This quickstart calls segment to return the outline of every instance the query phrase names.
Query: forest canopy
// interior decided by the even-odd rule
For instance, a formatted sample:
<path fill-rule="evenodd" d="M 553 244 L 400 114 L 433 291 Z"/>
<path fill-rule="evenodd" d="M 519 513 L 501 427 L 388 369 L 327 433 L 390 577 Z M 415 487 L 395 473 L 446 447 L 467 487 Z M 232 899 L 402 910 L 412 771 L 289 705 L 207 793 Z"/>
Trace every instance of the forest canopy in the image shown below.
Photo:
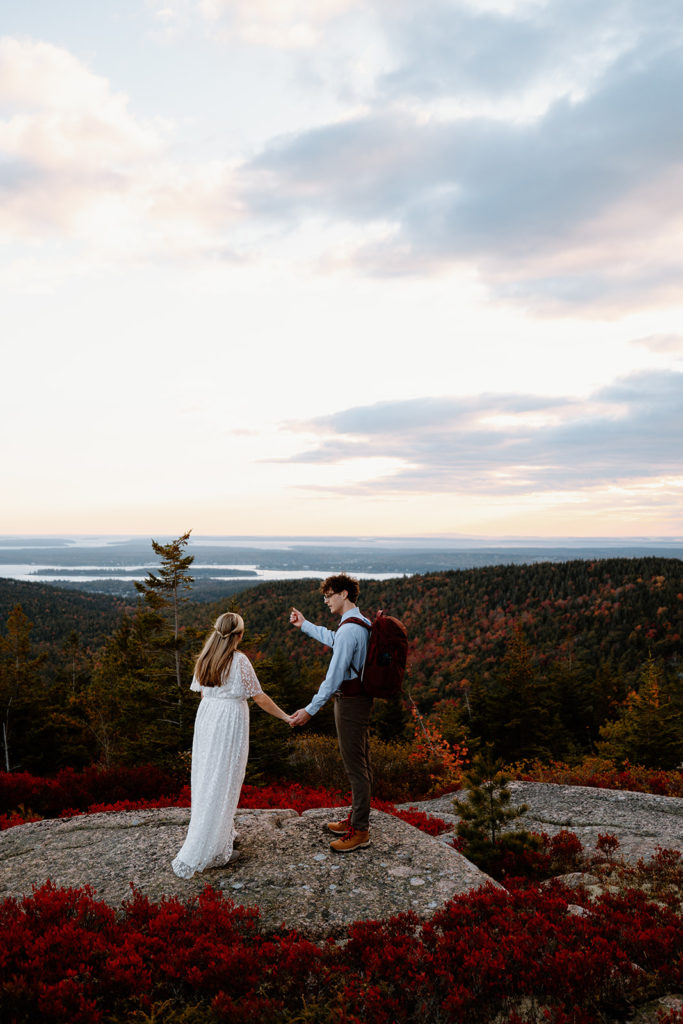
<path fill-rule="evenodd" d="M 409 632 L 410 650 L 406 690 L 424 717 L 438 723 L 444 737 L 467 741 L 471 750 L 488 743 L 508 762 L 528 758 L 572 760 L 591 752 L 661 768 L 677 767 L 683 759 L 681 638 L 683 634 L 683 563 L 680 559 L 640 557 L 495 566 L 362 582 L 359 606 L 371 617 L 379 607 L 403 620 Z M 238 608 L 248 625 L 244 644 L 266 689 L 288 711 L 304 705 L 323 678 L 328 655 L 320 645 L 302 638 L 287 623 L 292 604 L 312 620 L 335 627 L 321 600 L 317 579 L 263 583 L 209 604 L 188 601 L 179 608 L 176 630 L 163 609 L 55 587 L 4 580 L 0 582 L 0 710 L 4 732 L 3 769 L 50 773 L 67 766 L 151 763 L 171 767 L 190 746 L 195 700 L 187 688 L 178 696 L 178 669 L 189 687 L 193 661 L 214 618 L 228 607 Z M 376 702 L 373 730 L 381 740 L 409 738 L 411 727 L 407 703 Z M 286 754 L 287 737 L 276 739 L 272 728 L 254 715 L 251 726 L 272 770 Z M 313 732 L 333 734 L 330 709 L 325 707 L 308 727 Z"/>

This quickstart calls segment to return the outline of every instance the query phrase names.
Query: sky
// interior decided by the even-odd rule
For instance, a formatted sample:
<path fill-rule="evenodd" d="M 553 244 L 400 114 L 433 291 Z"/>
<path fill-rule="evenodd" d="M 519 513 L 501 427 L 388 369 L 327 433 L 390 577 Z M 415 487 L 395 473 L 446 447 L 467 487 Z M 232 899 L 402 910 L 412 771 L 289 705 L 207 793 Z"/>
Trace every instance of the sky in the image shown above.
<path fill-rule="evenodd" d="M 682 537 L 683 529 L 683 29 L 680 0 L 124 0 L 21 0 L 0 13 L 0 277 L 3 469 L 0 533 L 169 534 L 523 537 Z"/>

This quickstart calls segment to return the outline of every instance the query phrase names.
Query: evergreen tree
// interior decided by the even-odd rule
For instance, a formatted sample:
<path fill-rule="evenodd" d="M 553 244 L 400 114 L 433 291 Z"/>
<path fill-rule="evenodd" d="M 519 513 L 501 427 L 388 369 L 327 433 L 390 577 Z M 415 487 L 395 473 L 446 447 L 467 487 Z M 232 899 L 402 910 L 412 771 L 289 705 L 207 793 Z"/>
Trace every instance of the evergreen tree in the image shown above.
<path fill-rule="evenodd" d="M 604 725 L 600 730 L 601 741 L 596 745 L 600 755 L 622 762 L 626 760 L 651 767 L 668 769 L 677 767 L 683 759 L 683 687 L 679 676 L 669 683 L 666 679 L 661 665 L 650 656 L 642 672 L 640 688 L 627 696 L 620 718 Z"/>
<path fill-rule="evenodd" d="M 371 721 L 371 734 L 378 739 L 387 742 L 396 742 L 405 738 L 410 732 L 411 719 L 404 698 L 401 694 L 384 700 L 376 700 L 374 704 Z"/>
<path fill-rule="evenodd" d="M 502 770 L 502 764 L 494 758 L 492 746 L 488 745 L 475 759 L 470 770 L 464 777 L 467 796 L 465 800 L 453 800 L 454 809 L 461 819 L 456 828 L 457 835 L 464 841 L 462 851 L 464 855 L 483 870 L 497 873 L 507 853 L 518 854 L 526 850 L 536 850 L 540 848 L 540 839 L 526 830 L 512 827 L 512 823 L 522 816 L 528 808 L 525 804 L 513 807 L 508 787 L 510 779 Z"/>
<path fill-rule="evenodd" d="M 496 754 L 508 762 L 526 758 L 557 756 L 561 753 L 562 735 L 556 699 L 548 682 L 541 674 L 532 657 L 532 653 L 521 626 L 517 626 L 508 642 L 504 659 L 490 682 L 475 680 L 470 691 L 471 733 L 476 739 L 492 744 Z"/>
<path fill-rule="evenodd" d="M 283 723 L 264 712 L 252 703 L 250 709 L 249 758 L 246 771 L 246 781 L 252 785 L 287 776 L 289 755 L 292 743 L 292 729 L 283 729 Z M 258 659 L 251 657 L 249 647 L 256 644 L 256 639 L 247 636 L 244 643 L 245 651 L 253 662 L 260 683 L 264 691 L 281 707 L 293 710 L 303 705 L 292 698 L 298 693 L 294 668 L 280 651 L 270 658 Z"/>
<path fill-rule="evenodd" d="M 475 759 L 469 772 L 464 775 L 464 779 L 467 796 L 466 801 L 454 800 L 454 806 L 461 819 L 456 832 L 469 843 L 482 841 L 493 844 L 499 841 L 503 828 L 523 815 L 528 809 L 527 805 L 511 807 L 511 795 L 508 788 L 510 777 L 504 774 L 501 761 L 494 759 L 492 746 L 488 745 Z"/>
<path fill-rule="evenodd" d="M 96 739 L 101 763 L 107 767 L 117 764 L 155 764 L 175 771 L 179 752 L 188 747 L 191 713 L 196 707 L 196 697 L 186 685 L 180 694 L 182 718 L 188 725 L 185 734 L 180 735 L 178 728 L 178 700 L 168 686 L 169 678 L 168 650 L 158 648 L 158 616 L 143 607 L 138 607 L 134 615 L 124 615 L 118 629 L 110 636 L 95 663 L 88 704 L 88 722 L 91 733 Z"/>
<path fill-rule="evenodd" d="M 88 727 L 89 690 L 91 681 L 91 653 L 83 647 L 80 634 L 73 629 L 60 647 L 54 646 L 51 659 L 47 664 L 39 694 L 40 708 L 36 707 L 25 733 L 28 749 L 22 759 L 26 770 L 41 774 L 49 773 L 67 766 L 81 768 L 91 764 L 96 754 L 96 745 Z"/>
<path fill-rule="evenodd" d="M 2 757 L 4 771 L 9 772 L 19 766 L 27 747 L 26 734 L 36 713 L 34 709 L 39 688 L 39 668 L 45 660 L 45 655 L 32 656 L 30 637 L 33 624 L 24 613 L 21 604 L 16 604 L 8 616 L 6 636 L 0 638 L 0 698 Z"/>
<path fill-rule="evenodd" d="M 187 572 L 195 557 L 183 553 L 189 541 L 191 530 L 180 537 L 167 544 L 160 544 L 152 539 L 152 548 L 161 560 L 157 575 L 150 570 L 144 582 L 135 581 L 135 586 L 149 610 L 148 625 L 157 625 L 156 643 L 159 648 L 170 652 L 172 656 L 177 692 L 177 723 L 179 738 L 184 736 L 183 696 L 186 685 L 183 681 L 182 652 L 184 646 L 180 625 L 180 606 L 187 599 L 183 593 L 191 588 L 193 577 Z"/>
<path fill-rule="evenodd" d="M 80 635 L 73 629 L 62 647 L 62 649 L 65 659 L 65 666 L 68 675 L 70 692 L 72 697 L 76 697 L 79 687 L 80 678 L 86 663 L 86 653 L 82 646 Z"/>

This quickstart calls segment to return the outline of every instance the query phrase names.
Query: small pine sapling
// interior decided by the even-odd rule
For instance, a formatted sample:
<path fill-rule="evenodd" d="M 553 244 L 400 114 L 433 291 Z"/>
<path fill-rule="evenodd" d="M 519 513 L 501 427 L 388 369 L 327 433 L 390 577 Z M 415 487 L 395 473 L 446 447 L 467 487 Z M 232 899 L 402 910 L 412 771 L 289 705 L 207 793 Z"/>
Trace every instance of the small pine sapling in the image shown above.
<path fill-rule="evenodd" d="M 491 746 L 487 746 L 474 760 L 470 770 L 465 774 L 464 779 L 467 795 L 464 800 L 453 800 L 454 809 L 461 819 L 456 828 L 457 835 L 461 841 L 461 853 L 484 870 L 500 873 L 505 860 L 540 850 L 541 838 L 523 829 L 514 828 L 512 824 L 528 810 L 527 804 L 512 806 L 508 785 L 511 780 L 502 770 L 502 763 L 494 759 Z"/>

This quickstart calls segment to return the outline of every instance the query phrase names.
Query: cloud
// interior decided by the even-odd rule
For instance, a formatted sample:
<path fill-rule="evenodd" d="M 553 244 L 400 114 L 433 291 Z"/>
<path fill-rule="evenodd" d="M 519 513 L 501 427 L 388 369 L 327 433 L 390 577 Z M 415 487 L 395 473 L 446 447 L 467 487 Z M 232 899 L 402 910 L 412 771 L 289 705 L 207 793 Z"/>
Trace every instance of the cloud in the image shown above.
<path fill-rule="evenodd" d="M 126 95 L 114 92 L 106 79 L 95 74 L 65 50 L 45 42 L 0 38 L 0 190 L 0 233 L 5 240 L 31 243 L 53 239 L 85 245 L 90 252 L 128 260 L 163 254 L 168 258 L 220 244 L 216 232 L 239 216 L 239 202 L 231 168 L 221 163 L 187 166 L 173 160 L 170 149 L 172 126 L 159 120 L 143 121 L 130 113 Z"/>
<path fill-rule="evenodd" d="M 145 0 L 145 6 L 149 11 L 153 20 L 153 27 L 151 33 L 152 38 L 167 42 L 185 34 L 192 22 L 195 15 L 191 5 L 193 0 L 169 0 L 165 2 L 161 0 Z"/>
<path fill-rule="evenodd" d="M 415 18 L 413 4 L 399 0 L 382 21 L 396 59 L 394 68 L 380 77 L 378 87 L 386 97 L 434 101 L 450 95 L 468 99 L 499 98 L 511 92 L 518 96 L 531 88 L 539 88 L 547 95 L 578 94 L 633 42 L 633 27 L 621 1 L 596 5 L 588 0 L 575 0 L 574 4 L 514 5 L 506 11 L 438 0 L 424 6 L 419 18 Z"/>
<path fill-rule="evenodd" d="M 667 355 L 683 356 L 683 335 L 675 334 L 657 334 L 635 339 L 633 343 L 643 347 L 650 351 Z"/>
<path fill-rule="evenodd" d="M 0 106 L 10 113 L 2 122 L 2 146 L 9 153 L 18 152 L 39 164 L 49 163 L 52 167 L 71 166 L 76 156 L 84 163 L 84 169 L 125 160 L 148 158 L 158 152 L 161 145 L 162 124 L 142 125 L 128 113 L 126 96 L 112 92 L 106 79 L 91 72 L 67 51 L 43 42 L 34 42 L 0 37 Z"/>
<path fill-rule="evenodd" d="M 683 53 L 678 15 L 671 4 L 660 2 L 655 13 L 656 32 L 634 16 L 611 27 L 619 7 L 609 4 L 609 17 L 597 23 L 580 4 L 568 40 L 562 37 L 563 20 L 551 31 L 555 3 L 522 29 L 535 42 L 519 43 L 520 19 L 476 16 L 459 5 L 430 4 L 414 29 L 413 62 L 385 76 L 363 114 L 274 141 L 246 168 L 251 177 L 249 199 L 254 213 L 296 225 L 306 215 L 366 225 L 389 224 L 393 229 L 382 242 L 358 246 L 354 263 L 364 271 L 419 274 L 465 262 L 476 265 L 489 285 L 505 298 L 549 304 L 614 306 L 617 302 L 679 301 L 683 255 L 683 194 L 680 189 L 683 137 L 670 128 L 678 119 L 677 99 L 683 90 Z M 509 85 L 523 87 L 548 74 L 561 40 L 565 56 L 601 49 L 600 74 L 574 76 L 569 65 L 565 77 L 582 85 L 565 89 L 533 119 L 506 119 L 461 108 L 439 113 L 438 100 L 451 98 L 458 88 L 458 75 L 469 74 L 471 88 L 486 81 L 498 100 Z M 588 47 L 581 47 L 581 10 L 588 21 Z M 474 70 L 456 59 L 460 50 L 473 53 Z M 420 68 L 429 79 L 419 87 L 408 68 Z M 507 71 L 493 57 L 507 45 Z M 449 77 L 438 69 L 440 44 L 444 67 L 456 67 Z M 439 31 L 439 15 L 454 22 L 449 31 Z M 417 94 L 427 105 L 399 102 Z M 494 62 L 497 67 L 487 79 L 485 69 Z"/>
<path fill-rule="evenodd" d="M 64 238 L 115 258 L 179 257 L 289 248 L 287 260 L 301 253 L 301 237 L 310 224 L 324 251 L 316 270 L 348 268 L 366 275 L 430 275 L 465 265 L 497 297 L 536 310 L 556 307 L 610 314 L 653 303 L 679 303 L 683 277 L 683 136 L 674 130 L 683 83 L 683 29 L 677 0 L 606 0 L 602 3 L 429 0 L 419 10 L 407 0 L 197 0 L 145 0 L 157 23 L 172 30 L 198 17 L 236 41 L 297 51 L 278 60 L 278 75 L 286 68 L 288 87 L 317 84 L 338 120 L 276 138 L 243 164 L 181 162 L 173 157 L 174 125 L 133 116 L 126 97 L 63 49 L 30 40 L 0 39 L 0 230 L 8 239 Z"/>
<path fill-rule="evenodd" d="M 412 399 L 347 409 L 307 423 L 289 423 L 288 429 L 316 437 L 314 445 L 287 461 L 326 464 L 371 457 L 394 460 L 395 471 L 379 480 L 365 482 L 359 486 L 364 493 L 458 493 L 507 494 L 536 493 L 683 477 L 680 439 L 683 434 L 683 373 L 651 371 L 630 376 L 600 390 L 586 400 L 514 394 L 485 394 L 477 397 Z"/>
<path fill-rule="evenodd" d="M 220 24 L 229 36 L 236 35 L 251 44 L 285 50 L 311 49 L 317 45 L 331 22 L 359 5 L 360 0 L 316 0 L 315 4 L 307 0 L 199 0 L 198 9 L 209 21 Z"/>
<path fill-rule="evenodd" d="M 630 53 L 649 60 L 662 48 L 681 38 L 680 11 L 677 0 L 603 0 L 598 5 L 588 0 L 575 0 L 569 5 L 558 0 L 542 3 L 512 3 L 503 8 L 449 0 L 432 0 L 422 8 L 418 19 L 410 0 L 396 0 L 390 5 L 381 5 L 382 24 L 394 54 L 394 68 L 380 77 L 378 85 L 384 94 L 393 98 L 411 97 L 423 101 L 437 101 L 448 95 L 460 98 L 505 100 L 511 93 L 519 98 L 533 89 L 547 102 L 564 96 L 576 100 L 583 98 L 611 67 Z"/>

